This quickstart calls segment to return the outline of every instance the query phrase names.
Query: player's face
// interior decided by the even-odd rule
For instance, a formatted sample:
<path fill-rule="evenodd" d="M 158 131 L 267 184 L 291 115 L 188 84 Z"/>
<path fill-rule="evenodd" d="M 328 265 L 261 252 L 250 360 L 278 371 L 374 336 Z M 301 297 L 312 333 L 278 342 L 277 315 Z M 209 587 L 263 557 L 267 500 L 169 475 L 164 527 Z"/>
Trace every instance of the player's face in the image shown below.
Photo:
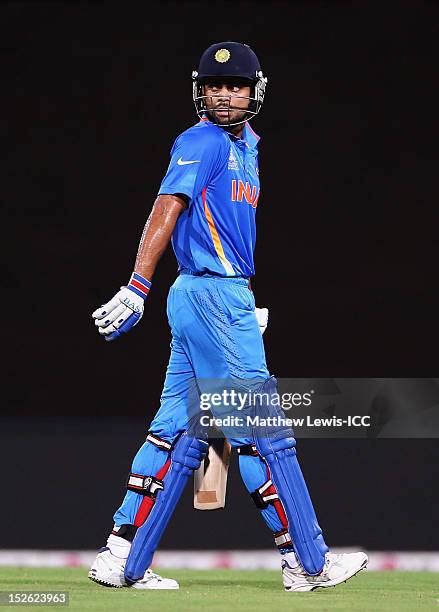
<path fill-rule="evenodd" d="M 245 111 L 249 108 L 251 90 L 249 86 L 239 81 L 231 81 L 213 80 L 203 85 L 206 107 L 212 120 L 220 125 L 227 125 L 245 120 L 246 115 Z"/>

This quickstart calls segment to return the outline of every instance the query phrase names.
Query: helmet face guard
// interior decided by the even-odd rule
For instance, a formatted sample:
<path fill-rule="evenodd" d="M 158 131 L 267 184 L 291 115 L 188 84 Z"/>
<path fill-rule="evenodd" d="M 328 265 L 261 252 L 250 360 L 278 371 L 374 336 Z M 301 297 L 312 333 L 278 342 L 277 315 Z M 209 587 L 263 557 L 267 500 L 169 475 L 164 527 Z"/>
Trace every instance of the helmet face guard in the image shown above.
<path fill-rule="evenodd" d="M 255 79 L 248 79 L 248 83 L 252 89 L 252 95 L 248 97 L 246 96 L 239 96 L 229 95 L 225 107 L 220 110 L 229 110 L 228 122 L 220 125 L 227 127 L 238 125 L 250 120 L 259 113 L 262 107 L 264 99 L 267 80 L 263 75 L 262 71 L 258 71 L 255 75 Z M 219 95 L 212 94 L 206 95 L 203 92 L 203 86 L 209 79 L 206 77 L 199 78 L 197 70 L 192 72 L 193 88 L 193 99 L 197 115 L 202 120 L 208 112 L 216 121 L 215 113 L 218 109 L 211 109 L 207 107 L 206 99 L 218 98 L 227 99 L 223 94 Z M 246 99 L 250 101 L 247 109 L 239 109 L 233 106 L 233 98 Z M 241 110 L 244 114 L 244 118 L 238 121 L 230 122 L 230 110 Z M 218 80 L 218 76 L 212 75 L 212 79 Z M 225 75 L 224 80 L 232 79 L 233 77 L 226 77 Z"/>
<path fill-rule="evenodd" d="M 252 49 L 246 44 L 229 41 L 213 44 L 205 51 L 201 57 L 198 70 L 192 72 L 193 90 L 193 99 L 197 115 L 201 120 L 208 112 L 214 121 L 223 127 L 239 125 L 251 119 L 259 113 L 263 104 L 267 79 L 262 73 L 258 58 Z M 251 93 L 249 97 L 229 95 L 229 96 L 211 94 L 205 95 L 202 86 L 210 81 L 231 81 L 243 82 L 251 87 Z M 221 110 L 229 110 L 228 123 L 220 123 L 215 113 L 221 109 L 208 108 L 207 98 L 211 99 L 217 97 L 226 101 Z M 248 99 L 248 109 L 239 109 L 233 106 L 233 98 Z M 244 114 L 244 118 L 238 121 L 231 121 L 230 111 L 241 110 Z"/>

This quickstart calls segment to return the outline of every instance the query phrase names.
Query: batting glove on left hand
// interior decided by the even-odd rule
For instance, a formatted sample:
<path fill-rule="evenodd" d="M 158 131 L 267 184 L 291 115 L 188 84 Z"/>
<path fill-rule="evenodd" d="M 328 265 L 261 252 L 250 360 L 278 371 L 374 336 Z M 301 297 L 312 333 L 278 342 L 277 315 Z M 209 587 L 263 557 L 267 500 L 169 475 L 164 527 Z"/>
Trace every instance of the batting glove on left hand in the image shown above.
<path fill-rule="evenodd" d="M 140 321 L 144 311 L 144 301 L 147 296 L 151 283 L 137 274 L 133 274 L 128 287 L 121 287 L 120 291 L 107 303 L 96 310 L 92 314 L 99 332 L 104 337 L 106 341 L 111 341 L 126 333 Z"/>

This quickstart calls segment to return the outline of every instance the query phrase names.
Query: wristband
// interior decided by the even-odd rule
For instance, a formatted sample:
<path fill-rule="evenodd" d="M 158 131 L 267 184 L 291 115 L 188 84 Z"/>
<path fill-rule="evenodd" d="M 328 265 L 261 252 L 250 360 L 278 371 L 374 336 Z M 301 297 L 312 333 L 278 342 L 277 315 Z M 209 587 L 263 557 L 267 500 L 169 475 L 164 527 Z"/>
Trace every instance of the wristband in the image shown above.
<path fill-rule="evenodd" d="M 151 282 L 137 273 L 133 272 L 133 273 L 129 282 L 128 287 L 131 290 L 139 296 L 144 299 L 147 297 L 151 286 Z"/>

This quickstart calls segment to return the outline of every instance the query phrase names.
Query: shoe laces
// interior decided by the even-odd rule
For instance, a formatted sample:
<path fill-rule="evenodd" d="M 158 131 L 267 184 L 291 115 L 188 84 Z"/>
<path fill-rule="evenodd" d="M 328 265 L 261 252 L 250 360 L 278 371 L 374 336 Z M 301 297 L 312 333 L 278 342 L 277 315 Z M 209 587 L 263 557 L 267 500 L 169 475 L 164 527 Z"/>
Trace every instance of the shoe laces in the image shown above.
<path fill-rule="evenodd" d="M 327 552 L 325 556 L 325 562 L 324 567 L 322 571 L 324 571 L 330 567 L 328 566 L 334 565 L 338 565 L 340 560 L 342 556 L 341 554 L 331 553 Z"/>
<path fill-rule="evenodd" d="M 162 577 L 154 572 L 150 569 L 147 569 L 142 579 L 143 580 L 150 581 L 148 580 L 156 579 L 159 581 L 163 580 L 162 579 Z"/>

